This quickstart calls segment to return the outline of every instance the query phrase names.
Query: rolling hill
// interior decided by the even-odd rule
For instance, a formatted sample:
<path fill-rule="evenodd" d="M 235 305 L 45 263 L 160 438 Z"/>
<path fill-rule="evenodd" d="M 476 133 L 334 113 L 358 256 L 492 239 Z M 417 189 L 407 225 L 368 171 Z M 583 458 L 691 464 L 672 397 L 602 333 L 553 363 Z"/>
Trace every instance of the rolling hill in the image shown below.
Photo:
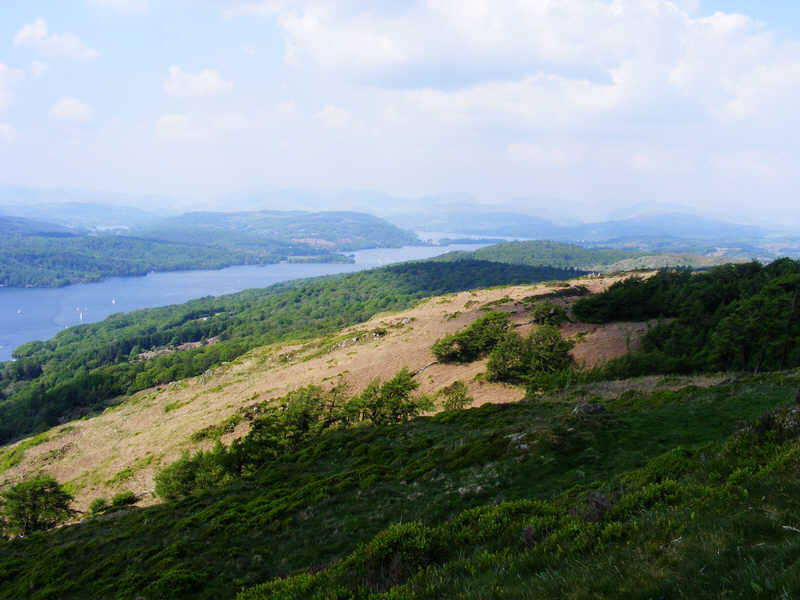
<path fill-rule="evenodd" d="M 696 275 L 678 271 L 639 276 L 585 277 L 567 282 L 467 289 L 419 300 L 325 332 L 267 342 L 199 374 L 122 395 L 101 414 L 61 424 L 7 447 L 0 458 L 6 486 L 42 470 L 55 475 L 77 499 L 76 507 L 85 512 L 91 500 L 131 490 L 137 503 L 87 512 L 75 524 L 0 543 L 0 598 L 318 598 L 791 597 L 800 590 L 798 523 L 800 428 L 796 399 L 800 382 L 796 294 L 800 264 L 786 260 L 768 265 L 729 265 Z M 575 364 L 549 380 L 533 377 L 522 383 L 496 379 L 500 346 L 550 328 L 574 344 L 569 352 Z M 502 335 L 476 359 L 437 359 L 436 344 L 447 339 L 485 343 L 491 323 L 500 325 Z M 303 283 L 275 296 L 315 311 L 325 305 L 323 288 Z M 474 263 L 406 265 L 406 283 L 418 287 L 420 273 L 447 269 L 477 273 Z M 714 372 L 713 349 L 724 350 L 745 348 L 735 371 Z M 393 398 L 424 409 L 420 414 L 370 411 Z M 113 322 L 64 337 L 102 336 Z M 373 275 L 361 274 L 344 296 L 372 282 Z M 168 347 L 169 356 L 192 356 L 192 347 Z M 747 313 L 766 325 L 754 336 Z M 151 313 L 175 327 L 175 314 Z M 483 273 L 496 275 L 504 266 L 491 262 Z"/>
<path fill-rule="evenodd" d="M 526 265 L 549 265 L 565 268 L 576 268 L 596 272 L 608 273 L 629 271 L 639 269 L 656 269 L 670 267 L 706 268 L 731 262 L 743 262 L 745 259 L 734 259 L 724 256 L 702 256 L 690 254 L 659 253 L 655 254 L 640 250 L 587 247 L 548 240 L 507 242 L 494 245 L 467 252 L 452 252 L 433 259 L 445 262 L 449 262 L 467 259 Z"/>

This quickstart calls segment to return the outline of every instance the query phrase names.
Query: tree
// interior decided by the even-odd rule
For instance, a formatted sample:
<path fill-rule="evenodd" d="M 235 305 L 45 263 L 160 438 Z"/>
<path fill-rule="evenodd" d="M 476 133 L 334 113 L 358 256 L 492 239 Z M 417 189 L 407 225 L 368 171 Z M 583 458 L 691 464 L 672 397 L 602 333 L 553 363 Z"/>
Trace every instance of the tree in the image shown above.
<path fill-rule="evenodd" d="M 69 507 L 73 497 L 65 491 L 53 477 L 40 473 L 35 478 L 18 483 L 0 494 L 2 505 L 0 509 L 0 519 L 4 533 L 9 537 L 21 537 L 35 531 L 47 530 L 65 521 L 76 513 Z"/>
<path fill-rule="evenodd" d="M 542 325 L 533 330 L 528 338 L 523 339 L 515 332 L 510 332 L 490 353 L 487 366 L 488 378 L 493 381 L 505 381 L 513 383 L 527 382 L 535 384 L 543 377 L 568 369 L 573 363 L 568 351 L 574 346 L 574 342 L 562 338 L 557 327 L 550 325 Z"/>
<path fill-rule="evenodd" d="M 499 311 L 491 311 L 477 319 L 469 326 L 453 334 L 448 335 L 436 341 L 432 347 L 432 351 L 439 361 L 446 362 L 471 362 L 490 352 L 505 336 L 512 326 L 509 315 Z"/>
<path fill-rule="evenodd" d="M 425 396 L 414 397 L 410 394 L 420 386 L 413 380 L 413 376 L 405 366 L 392 379 L 382 383 L 379 377 L 369 383 L 360 396 L 353 399 L 356 403 L 361 413 L 375 425 L 389 425 L 409 420 L 424 411 L 433 408 L 431 400 Z"/>

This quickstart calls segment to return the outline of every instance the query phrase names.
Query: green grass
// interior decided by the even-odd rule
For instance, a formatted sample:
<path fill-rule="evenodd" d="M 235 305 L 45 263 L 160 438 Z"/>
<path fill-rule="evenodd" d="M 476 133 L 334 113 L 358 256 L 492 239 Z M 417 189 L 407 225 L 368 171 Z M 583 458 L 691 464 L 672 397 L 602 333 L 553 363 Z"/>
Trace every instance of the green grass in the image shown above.
<path fill-rule="evenodd" d="M 27 449 L 45 442 L 49 439 L 47 433 L 41 433 L 29 439 L 25 440 L 14 446 L 6 449 L 0 455 L 0 474 L 1 474 L 20 463 Z"/>
<path fill-rule="evenodd" d="M 800 484 L 796 481 L 796 439 L 733 437 L 739 424 L 794 400 L 799 381 L 787 375 L 754 379 L 709 389 L 687 388 L 676 392 L 626 393 L 606 404 L 607 412 L 586 416 L 573 415 L 570 402 L 548 401 L 454 411 L 392 427 L 364 427 L 329 433 L 263 469 L 253 478 L 180 501 L 101 518 L 0 545 L 0 598 L 233 598 L 244 588 L 243 598 L 366 598 L 369 592 L 388 598 L 725 597 L 777 597 L 785 590 L 797 592 L 800 534 L 782 526 L 800 527 Z M 598 520 L 588 519 L 589 493 L 601 493 L 614 506 Z M 301 577 L 264 588 L 256 586 L 294 573 Z M 278 595 L 276 585 L 286 587 L 293 595 Z"/>

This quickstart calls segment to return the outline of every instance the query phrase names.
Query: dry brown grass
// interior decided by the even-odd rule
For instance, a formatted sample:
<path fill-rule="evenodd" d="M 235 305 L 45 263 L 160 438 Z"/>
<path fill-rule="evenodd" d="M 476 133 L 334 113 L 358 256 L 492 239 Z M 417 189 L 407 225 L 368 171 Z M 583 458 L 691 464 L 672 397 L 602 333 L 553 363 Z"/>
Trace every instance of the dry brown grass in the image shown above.
<path fill-rule="evenodd" d="M 413 309 L 390 315 L 380 315 L 363 324 L 345 329 L 331 350 L 323 339 L 296 345 L 277 345 L 256 349 L 232 363 L 217 368 L 210 374 L 146 390 L 124 399 L 98 416 L 69 423 L 50 431 L 48 441 L 27 449 L 21 462 L 1 476 L 8 485 L 42 469 L 62 482 L 69 482 L 75 493 L 77 510 L 86 510 L 90 501 L 99 496 L 109 497 L 121 490 L 131 490 L 141 497 L 140 505 L 155 503 L 153 476 L 184 452 L 210 447 L 211 442 L 192 442 L 190 436 L 203 428 L 217 424 L 236 413 L 241 407 L 281 396 L 298 387 L 310 384 L 331 384 L 342 380 L 355 394 L 376 377 L 389 378 L 404 366 L 414 370 L 435 361 L 430 349 L 436 339 L 465 327 L 483 313 L 481 306 L 508 296 L 514 301 L 492 307 L 508 312 L 516 324 L 527 324 L 531 319 L 521 300 L 527 296 L 551 293 L 556 289 L 541 285 L 510 287 L 453 294 L 427 300 Z M 421 393 L 432 394 L 459 379 L 466 384 L 475 404 L 519 402 L 525 393 L 521 388 L 483 381 L 475 376 L 485 371 L 485 360 L 465 365 L 432 365 L 417 376 Z M 584 340 L 575 347 L 575 359 L 590 366 L 624 352 L 631 338 L 635 344 L 648 325 L 628 323 L 599 327 L 571 323 L 563 328 L 566 336 L 585 332 Z M 620 276 L 579 281 L 593 292 L 603 291 Z M 223 437 L 224 444 L 247 433 L 247 423 L 241 423 L 234 432 Z M 382 338 L 369 333 L 381 328 L 387 332 Z M 519 328 L 523 334 L 530 326 L 526 325 Z M 608 394 L 616 388 L 608 383 Z"/>

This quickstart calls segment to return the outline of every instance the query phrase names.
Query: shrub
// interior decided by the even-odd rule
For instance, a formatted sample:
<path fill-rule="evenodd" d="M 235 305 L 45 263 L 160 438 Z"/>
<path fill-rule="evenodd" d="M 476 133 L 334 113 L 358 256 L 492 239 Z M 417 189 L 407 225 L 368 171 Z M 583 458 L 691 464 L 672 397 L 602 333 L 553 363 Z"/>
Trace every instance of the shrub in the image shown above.
<path fill-rule="evenodd" d="M 192 458 L 186 451 L 180 459 L 157 474 L 155 478 L 155 491 L 157 495 L 165 499 L 175 499 L 189 495 L 194 491 L 206 489 L 219 485 L 229 480 L 232 476 L 228 454 L 225 448 L 218 442 L 214 449 L 208 452 L 198 452 Z"/>
<path fill-rule="evenodd" d="M 490 354 L 487 369 L 490 380 L 517 383 L 526 382 L 535 388 L 548 387 L 547 382 L 556 374 L 567 371 L 572 364 L 572 360 L 568 353 L 575 343 L 563 339 L 555 326 L 544 325 L 534 330 L 528 338 L 524 339 L 514 332 L 508 333 Z"/>
<path fill-rule="evenodd" d="M 23 536 L 35 531 L 47 530 L 65 521 L 75 513 L 70 507 L 72 496 L 66 492 L 54 478 L 40 473 L 35 478 L 21 482 L 10 487 L 1 494 L 0 523 L 5 533 L 10 537 Z"/>
<path fill-rule="evenodd" d="M 105 498 L 100 497 L 94 499 L 89 506 L 89 510 L 92 515 L 95 515 L 103 512 L 109 508 L 109 504 Z"/>
<path fill-rule="evenodd" d="M 380 379 L 373 380 L 365 389 L 361 395 L 351 400 L 349 404 L 354 404 L 350 412 L 360 412 L 362 417 L 367 419 L 376 425 L 387 425 L 406 421 L 418 415 L 423 411 L 433 408 L 433 403 L 426 396 L 414 397 L 410 394 L 420 386 L 414 379 L 411 373 L 405 367 L 390 380 L 381 383 Z"/>
<path fill-rule="evenodd" d="M 111 503 L 111 507 L 115 509 L 121 508 L 125 506 L 133 504 L 137 501 L 137 497 L 133 492 L 129 491 L 125 491 L 117 494 L 113 496 Z"/>
<path fill-rule="evenodd" d="M 442 388 L 439 393 L 443 396 L 442 406 L 447 411 L 461 410 L 473 402 L 473 398 L 467 395 L 467 388 L 465 384 L 458 379 L 450 385 Z"/>
<path fill-rule="evenodd" d="M 536 323 L 542 325 L 550 325 L 557 326 L 569 319 L 564 308 L 549 301 L 547 301 L 536 304 L 532 310 L 531 316 Z"/>
<path fill-rule="evenodd" d="M 504 337 L 511 328 L 511 322 L 508 314 L 498 311 L 492 311 L 477 319 L 470 325 L 464 329 L 439 339 L 434 343 L 432 350 L 437 359 L 444 362 L 471 362 L 490 352 Z"/>
<path fill-rule="evenodd" d="M 489 355 L 487 366 L 487 376 L 490 381 L 503 381 L 513 383 L 523 383 L 529 373 L 529 366 L 527 358 L 529 344 L 516 332 L 511 331 L 496 345 Z"/>

